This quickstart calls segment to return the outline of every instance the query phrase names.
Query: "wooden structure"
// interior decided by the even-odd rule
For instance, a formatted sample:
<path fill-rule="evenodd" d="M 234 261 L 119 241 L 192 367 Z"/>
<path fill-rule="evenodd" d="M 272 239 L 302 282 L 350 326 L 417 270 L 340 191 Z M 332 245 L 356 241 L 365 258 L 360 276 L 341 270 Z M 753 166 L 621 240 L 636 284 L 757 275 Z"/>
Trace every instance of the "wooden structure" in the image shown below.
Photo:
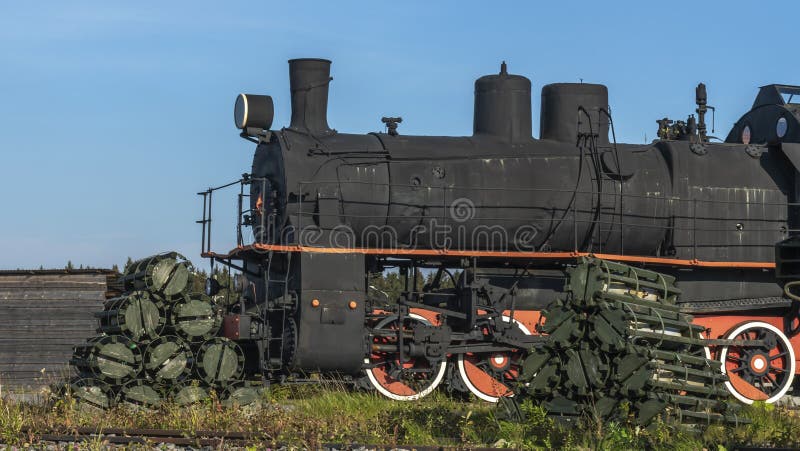
<path fill-rule="evenodd" d="M 116 278 L 116 272 L 100 269 L 82 269 L 78 270 L 26 270 L 0 271 L 0 386 L 4 392 L 35 390 L 64 378 L 71 373 L 68 365 L 73 346 L 84 342 L 86 338 L 94 335 L 97 324 L 92 312 L 102 310 L 104 300 L 116 294 L 109 286 Z"/>

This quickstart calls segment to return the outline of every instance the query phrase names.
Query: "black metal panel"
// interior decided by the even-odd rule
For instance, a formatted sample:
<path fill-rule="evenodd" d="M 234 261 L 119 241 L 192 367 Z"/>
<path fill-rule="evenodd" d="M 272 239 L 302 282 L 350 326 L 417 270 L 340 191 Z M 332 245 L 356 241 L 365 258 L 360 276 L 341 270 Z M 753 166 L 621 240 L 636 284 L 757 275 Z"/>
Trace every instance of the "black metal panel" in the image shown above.
<path fill-rule="evenodd" d="M 375 217 L 385 220 L 385 213 L 388 200 L 388 179 L 384 150 L 379 140 L 373 135 L 353 135 L 335 134 L 324 137 L 287 130 L 277 134 L 278 138 L 268 145 L 260 145 L 254 158 L 252 175 L 256 178 L 268 178 L 275 197 L 263 196 L 264 205 L 274 206 L 275 222 L 284 232 L 282 236 L 271 238 L 279 242 L 298 242 L 303 238 L 299 231 L 322 226 L 345 225 L 352 221 L 352 227 L 362 228 L 375 223 Z M 250 201 L 251 208 L 255 210 L 259 192 L 259 183 L 253 182 Z M 286 226 L 298 233 L 286 233 Z M 346 205 L 341 201 L 346 198 L 352 201 Z M 320 202 L 329 204 L 320 207 Z"/>
<path fill-rule="evenodd" d="M 565 143 L 531 140 L 510 147 L 496 138 L 484 136 L 464 138 L 377 135 L 386 152 L 382 156 L 362 141 L 368 137 L 340 134 L 320 140 L 323 149 L 339 149 L 345 154 L 367 147 L 362 153 L 345 157 L 321 152 L 312 156 L 295 152 L 311 144 L 306 137 L 286 134 L 284 139 L 292 138 L 291 151 L 285 152 L 287 181 L 289 188 L 286 206 L 292 225 L 302 229 L 313 226 L 329 229 L 342 225 L 353 231 L 354 245 L 383 247 L 402 246 L 497 250 L 583 250 L 652 254 L 660 247 L 669 226 L 670 186 L 666 165 L 660 153 L 650 146 L 620 146 L 602 149 L 581 149 Z M 465 207 L 465 217 L 458 217 L 457 207 Z M 266 160 L 261 146 L 255 159 Z"/>
<path fill-rule="evenodd" d="M 382 221 L 388 213 L 390 201 L 389 171 L 389 163 L 382 161 L 365 161 L 351 160 L 336 167 L 339 192 L 348 202 L 341 202 L 341 223 L 350 229 L 362 231 L 360 238 L 361 245 L 374 246 L 380 243 Z"/>
<path fill-rule="evenodd" d="M 724 144 L 705 144 L 703 153 L 692 152 L 690 143 L 661 141 L 658 146 L 670 164 L 674 197 L 674 230 L 672 246 L 677 258 L 717 261 L 774 261 L 774 244 L 786 237 L 788 228 L 788 199 L 793 182 L 793 174 L 780 153 L 765 147 L 758 157 L 746 152 L 744 147 Z"/>
<path fill-rule="evenodd" d="M 640 145 L 620 144 L 612 147 L 606 147 L 599 156 L 602 182 L 597 190 L 599 201 L 594 207 L 597 211 L 597 220 L 596 231 L 593 235 L 591 250 L 597 252 L 624 254 L 659 255 L 668 231 L 670 221 L 674 212 L 671 200 L 674 195 L 666 163 L 661 153 L 651 145 Z"/>
<path fill-rule="evenodd" d="M 300 261 L 299 299 L 297 307 L 298 313 L 297 342 L 292 352 L 293 356 L 291 366 L 308 371 L 326 370 L 356 373 L 361 367 L 366 351 L 363 333 L 365 314 L 365 269 L 364 256 L 359 254 L 301 254 Z M 355 302 L 355 308 L 349 307 L 351 302 Z"/>
<path fill-rule="evenodd" d="M 501 268 L 481 268 L 474 272 L 476 278 L 487 280 L 487 287 L 496 291 L 495 296 L 502 300 L 501 310 L 510 310 L 513 306 L 514 310 L 541 310 L 546 308 L 558 298 L 563 297 L 564 285 L 567 279 L 566 273 L 562 270 L 533 270 Z"/>
<path fill-rule="evenodd" d="M 759 299 L 777 297 L 782 296 L 782 288 L 776 284 L 773 271 L 761 269 L 727 268 L 688 268 L 684 269 L 664 268 L 663 272 L 677 277 L 677 286 L 682 290 L 679 302 L 684 303 L 704 303 L 729 300 L 744 299 Z"/>

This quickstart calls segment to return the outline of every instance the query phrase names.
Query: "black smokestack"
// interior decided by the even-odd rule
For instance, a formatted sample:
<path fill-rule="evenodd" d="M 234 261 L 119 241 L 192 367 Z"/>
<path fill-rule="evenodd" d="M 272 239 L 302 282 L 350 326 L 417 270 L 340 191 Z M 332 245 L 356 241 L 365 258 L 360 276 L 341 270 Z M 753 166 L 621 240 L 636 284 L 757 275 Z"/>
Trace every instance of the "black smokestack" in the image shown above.
<path fill-rule="evenodd" d="M 331 61 L 323 59 L 302 58 L 289 60 L 291 100 L 292 109 L 290 129 L 301 132 L 305 132 L 315 135 L 324 135 L 332 132 L 327 123 L 327 108 L 329 83 L 332 79 L 330 75 L 330 69 Z"/>

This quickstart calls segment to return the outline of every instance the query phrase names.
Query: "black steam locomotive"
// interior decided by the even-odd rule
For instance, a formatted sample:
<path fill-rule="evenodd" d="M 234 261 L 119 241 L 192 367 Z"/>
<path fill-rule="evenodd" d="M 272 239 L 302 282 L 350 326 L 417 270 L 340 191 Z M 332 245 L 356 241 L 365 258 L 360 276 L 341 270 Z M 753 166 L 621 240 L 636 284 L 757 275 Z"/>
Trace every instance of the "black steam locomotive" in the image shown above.
<path fill-rule="evenodd" d="M 270 96 L 241 94 L 235 104 L 235 121 L 242 137 L 257 144 L 251 172 L 230 186 L 239 186 L 238 248 L 226 253 L 212 252 L 210 234 L 212 189 L 204 192 L 203 255 L 240 271 L 235 285 L 242 302 L 228 308 L 224 334 L 244 347 L 250 372 L 273 381 L 296 379 L 312 371 L 353 378 L 395 399 L 414 400 L 431 392 L 440 382 L 492 402 L 511 393 L 508 382 L 521 372 L 521 358 L 541 341 L 541 313 L 562 297 L 568 269 L 588 255 L 656 271 L 678 281 L 680 314 L 692 314 L 708 339 L 761 339 L 761 346 L 739 347 L 728 341 L 709 342 L 709 358 L 720 360 L 729 391 L 747 403 L 759 398 L 773 403 L 789 391 L 796 371 L 797 309 L 784 292 L 784 281 L 795 278 L 793 235 L 799 230 L 800 104 L 791 103 L 799 87 L 773 85 L 762 87 L 752 109 L 738 121 L 724 142 L 711 142 L 704 117 L 709 108 L 704 84 L 696 92 L 697 114 L 684 121 L 659 120 L 658 141 L 643 145 L 617 143 L 605 85 L 555 83 L 542 88 L 540 139 L 532 138 L 531 80 L 509 73 L 504 62 L 499 73 L 477 79 L 472 137 L 405 136 L 401 132 L 401 117 L 384 117 L 385 133 L 343 134 L 330 128 L 326 118 L 331 62 L 323 59 L 289 60 L 292 110 L 290 126 L 273 130 L 273 103 Z M 406 284 L 399 298 L 392 299 L 370 285 L 370 275 L 396 268 Z M 779 242 L 781 273 L 776 276 L 776 246 Z"/>

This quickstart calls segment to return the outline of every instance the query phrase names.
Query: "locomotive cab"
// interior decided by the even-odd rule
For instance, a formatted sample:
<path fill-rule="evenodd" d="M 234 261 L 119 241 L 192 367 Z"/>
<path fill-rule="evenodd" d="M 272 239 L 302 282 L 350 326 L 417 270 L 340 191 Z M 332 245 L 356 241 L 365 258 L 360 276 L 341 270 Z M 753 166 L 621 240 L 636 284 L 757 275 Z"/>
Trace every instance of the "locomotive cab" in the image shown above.
<path fill-rule="evenodd" d="M 726 139 L 727 143 L 754 144 L 776 144 L 784 142 L 795 143 L 800 142 L 800 86 L 774 84 L 761 87 L 750 111 L 744 115 L 737 121 Z"/>

